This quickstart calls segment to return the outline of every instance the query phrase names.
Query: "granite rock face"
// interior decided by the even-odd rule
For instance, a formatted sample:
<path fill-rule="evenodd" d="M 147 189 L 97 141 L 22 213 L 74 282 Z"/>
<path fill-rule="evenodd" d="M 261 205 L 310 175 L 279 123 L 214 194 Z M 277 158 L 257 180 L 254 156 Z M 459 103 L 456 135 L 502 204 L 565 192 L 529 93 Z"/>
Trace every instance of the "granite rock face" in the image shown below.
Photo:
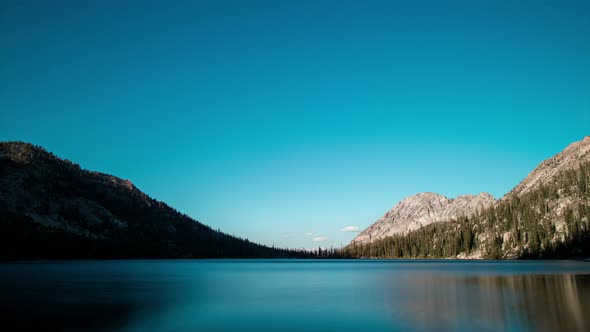
<path fill-rule="evenodd" d="M 477 195 L 463 195 L 453 199 L 436 193 L 427 192 L 417 194 L 406 198 L 397 204 L 376 222 L 357 236 L 351 243 L 364 243 L 398 234 L 406 234 L 421 227 L 437 222 L 443 222 L 452 220 L 464 216 L 470 216 L 489 206 L 493 205 L 496 201 L 493 196 L 488 193 L 481 193 Z"/>
<path fill-rule="evenodd" d="M 580 163 L 590 161 L 590 136 L 586 136 L 583 140 L 575 142 L 571 144 L 561 152 L 550 158 L 542 162 L 523 180 L 508 193 L 503 198 L 503 199 L 514 195 L 519 196 L 529 191 L 536 186 L 540 184 L 546 184 L 551 181 L 557 175 L 561 172 L 578 167 Z"/>

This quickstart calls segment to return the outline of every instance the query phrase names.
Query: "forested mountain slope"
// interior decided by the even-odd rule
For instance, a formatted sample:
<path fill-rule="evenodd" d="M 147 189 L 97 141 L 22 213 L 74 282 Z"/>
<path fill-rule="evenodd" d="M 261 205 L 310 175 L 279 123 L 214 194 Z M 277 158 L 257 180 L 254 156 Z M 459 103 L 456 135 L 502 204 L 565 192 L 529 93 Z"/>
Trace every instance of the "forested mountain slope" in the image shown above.
<path fill-rule="evenodd" d="M 134 258 L 278 257 L 306 256 L 300 251 L 281 250 L 260 245 L 215 230 L 144 194 L 129 181 L 106 174 L 84 170 L 74 163 L 58 158 L 40 147 L 20 142 L 7 142 L 0 145 L 0 258 L 11 259 Z"/>
<path fill-rule="evenodd" d="M 590 256 L 590 235 L 589 231 L 590 209 L 590 153 L 589 155 L 590 137 L 572 144 L 561 153 L 542 163 L 522 182 L 495 204 L 472 216 L 464 216 L 445 222 L 435 223 L 401 235 L 397 235 L 362 244 L 352 243 L 344 249 L 344 253 L 355 257 L 408 258 L 569 258 Z"/>

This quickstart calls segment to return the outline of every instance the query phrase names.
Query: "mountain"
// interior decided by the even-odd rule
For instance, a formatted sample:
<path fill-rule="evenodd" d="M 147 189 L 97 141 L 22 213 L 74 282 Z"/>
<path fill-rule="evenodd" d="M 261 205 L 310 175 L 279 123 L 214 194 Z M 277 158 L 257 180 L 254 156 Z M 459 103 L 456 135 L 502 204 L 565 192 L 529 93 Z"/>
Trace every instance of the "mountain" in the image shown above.
<path fill-rule="evenodd" d="M 489 193 L 481 193 L 478 195 L 465 195 L 452 199 L 446 197 L 440 194 L 427 192 L 428 193 L 420 193 L 406 198 L 397 204 L 376 222 L 359 234 L 351 243 L 369 243 L 373 240 L 377 240 L 398 234 L 406 234 L 427 225 L 437 222 L 442 222 L 456 219 L 462 216 L 470 216 L 492 205 L 497 201 Z"/>
<path fill-rule="evenodd" d="M 474 205 L 463 205 L 455 215 L 449 214 L 447 221 L 440 211 L 447 201 L 439 195 L 429 193 L 412 196 L 401 202 L 377 222 L 362 233 L 344 249 L 344 253 L 353 257 L 464 258 L 565 258 L 590 256 L 590 136 L 573 143 L 561 152 L 540 164 L 522 181 L 501 199 L 480 210 Z M 420 227 L 421 220 L 433 220 L 437 221 Z M 408 204 L 413 203 L 414 213 Z"/>
<path fill-rule="evenodd" d="M 70 161 L 61 159 L 37 146 L 20 142 L 2 142 L 0 148 L 0 258 L 7 259 L 168 258 L 265 257 L 297 257 L 309 255 L 298 251 L 281 250 L 260 245 L 214 230 L 165 204 L 150 197 L 135 187 L 131 181 L 121 179 L 111 175 L 85 170 Z"/>
<path fill-rule="evenodd" d="M 557 174 L 571 169 L 577 167 L 582 162 L 590 160 L 590 136 L 587 136 L 582 140 L 571 144 L 558 154 L 542 162 L 523 180 L 508 193 L 504 198 L 507 198 L 511 196 L 520 196 L 527 192 L 539 184 L 546 184 L 554 179 Z"/>

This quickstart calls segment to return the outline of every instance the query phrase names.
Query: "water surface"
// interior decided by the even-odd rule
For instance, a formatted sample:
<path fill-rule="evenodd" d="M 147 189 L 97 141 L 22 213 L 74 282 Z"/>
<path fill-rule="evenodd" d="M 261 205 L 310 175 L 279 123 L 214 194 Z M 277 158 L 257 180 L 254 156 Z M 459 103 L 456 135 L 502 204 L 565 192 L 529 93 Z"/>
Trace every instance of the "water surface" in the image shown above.
<path fill-rule="evenodd" d="M 20 262 L 0 264 L 0 302 L 3 324 L 11 330 L 84 331 L 246 331 L 446 331 L 590 331 L 590 263 L 578 261 L 382 261 L 344 260 L 147 260 L 141 261 Z"/>

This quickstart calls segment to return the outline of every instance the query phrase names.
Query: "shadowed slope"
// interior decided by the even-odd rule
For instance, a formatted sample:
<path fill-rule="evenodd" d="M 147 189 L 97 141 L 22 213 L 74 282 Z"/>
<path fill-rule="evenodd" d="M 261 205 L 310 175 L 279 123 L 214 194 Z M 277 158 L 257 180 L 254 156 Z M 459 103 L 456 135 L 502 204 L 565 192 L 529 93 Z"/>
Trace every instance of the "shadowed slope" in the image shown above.
<path fill-rule="evenodd" d="M 0 241 L 2 245 L 0 257 L 9 259 L 70 258 L 155 258 L 248 257 L 280 257 L 303 256 L 301 252 L 274 249 L 228 235 L 202 224 L 141 192 L 129 181 L 106 174 L 84 170 L 74 163 L 59 158 L 39 147 L 27 143 L 9 142 L 0 144 Z"/>

